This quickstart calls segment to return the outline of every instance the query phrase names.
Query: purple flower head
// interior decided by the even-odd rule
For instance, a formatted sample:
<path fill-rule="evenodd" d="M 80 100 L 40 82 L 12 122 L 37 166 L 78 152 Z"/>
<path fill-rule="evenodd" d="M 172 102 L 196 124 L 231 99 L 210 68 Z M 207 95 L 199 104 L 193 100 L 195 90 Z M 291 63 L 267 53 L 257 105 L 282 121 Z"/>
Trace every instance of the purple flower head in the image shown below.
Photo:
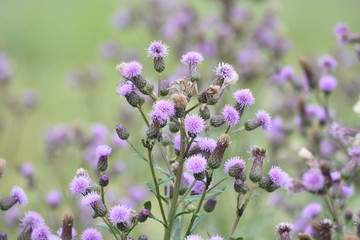
<path fill-rule="evenodd" d="M 337 23 L 339 24 L 336 24 L 333 31 L 339 43 L 341 44 L 345 43 L 346 39 L 346 34 L 347 36 L 350 32 L 349 27 L 345 24 L 341 23 Z"/>
<path fill-rule="evenodd" d="M 279 235 L 280 234 L 284 231 L 289 232 L 291 232 L 294 226 L 293 225 L 293 224 L 286 222 L 282 222 L 276 225 L 276 231 Z"/>
<path fill-rule="evenodd" d="M 215 70 L 215 75 L 220 78 L 223 79 L 228 79 L 232 78 L 233 75 L 235 71 L 234 70 L 233 66 L 227 63 L 222 63 L 224 62 L 220 63 L 219 64 Z"/>
<path fill-rule="evenodd" d="M 164 114 L 168 117 L 171 117 L 175 115 L 175 106 L 171 101 L 165 100 L 158 100 L 154 105 L 153 107 L 154 111 L 158 111 Z"/>
<path fill-rule="evenodd" d="M 203 240 L 201 236 L 197 235 L 191 235 L 187 236 L 184 240 Z"/>
<path fill-rule="evenodd" d="M 20 223 L 21 229 L 33 229 L 38 227 L 44 225 L 44 220 L 40 214 L 34 211 L 29 211 L 27 212 L 26 212 L 24 217 L 25 218 L 21 219 L 21 225 Z"/>
<path fill-rule="evenodd" d="M 234 126 L 238 123 L 240 119 L 238 111 L 233 107 L 229 105 L 227 105 L 223 108 L 222 113 L 222 115 L 226 123 L 230 126 Z"/>
<path fill-rule="evenodd" d="M 48 227 L 44 225 L 39 227 L 38 227 L 34 229 L 31 235 L 31 239 L 34 240 L 48 240 L 50 236 L 50 231 Z"/>
<path fill-rule="evenodd" d="M 324 72 L 328 72 L 333 71 L 336 69 L 337 65 L 337 61 L 331 56 L 322 56 L 318 61 L 318 65 Z"/>
<path fill-rule="evenodd" d="M 324 187 L 325 179 L 320 170 L 316 169 L 311 169 L 303 175 L 302 180 L 303 184 L 307 190 L 316 192 L 320 190 Z"/>
<path fill-rule="evenodd" d="M 207 239 L 210 240 L 224 240 L 224 238 L 218 235 L 214 235 L 209 238 Z"/>
<path fill-rule="evenodd" d="M 281 187 L 283 187 L 287 186 L 290 181 L 290 178 L 287 173 L 283 171 L 280 167 L 276 166 L 273 166 L 268 173 L 272 181 L 272 182 Z"/>
<path fill-rule="evenodd" d="M 333 172 L 331 172 L 330 175 L 333 182 L 336 182 L 340 181 L 341 177 L 341 173 L 337 171 Z"/>
<path fill-rule="evenodd" d="M 197 143 L 201 150 L 208 152 L 210 152 L 215 149 L 216 145 L 216 140 L 212 139 L 213 138 L 200 137 L 198 138 L 197 139 Z"/>
<path fill-rule="evenodd" d="M 78 176 L 74 178 L 70 185 L 70 190 L 73 195 L 79 195 L 85 193 L 89 186 L 90 186 L 91 180 L 88 176 Z"/>
<path fill-rule="evenodd" d="M 97 230 L 93 228 L 89 228 L 85 230 L 84 230 L 81 236 L 81 240 L 102 240 L 103 238 L 100 232 Z"/>
<path fill-rule="evenodd" d="M 121 205 L 116 205 L 111 209 L 109 213 L 109 217 L 111 222 L 114 226 L 119 223 L 123 223 L 126 222 L 131 219 L 133 210 L 125 206 Z"/>
<path fill-rule="evenodd" d="M 348 149 L 348 153 L 351 157 L 352 158 L 356 159 L 359 164 L 360 162 L 360 147 L 353 147 Z"/>
<path fill-rule="evenodd" d="M 96 147 L 96 153 L 98 157 L 108 156 L 110 155 L 112 150 L 110 146 L 106 145 L 100 145 Z"/>
<path fill-rule="evenodd" d="M 355 194 L 353 193 L 355 192 L 353 187 L 351 186 L 344 185 L 343 187 L 342 185 L 342 193 L 344 197 L 349 197 Z"/>
<path fill-rule="evenodd" d="M 105 141 L 108 131 L 108 129 L 103 124 L 99 123 L 96 123 L 91 126 L 91 130 L 92 134 L 93 142 L 101 144 L 99 143 L 101 143 Z"/>
<path fill-rule="evenodd" d="M 313 218 L 317 216 L 321 211 L 322 209 L 322 205 L 318 203 L 313 203 L 309 204 L 304 208 L 302 212 L 302 216 L 306 218 Z"/>
<path fill-rule="evenodd" d="M 60 205 L 62 201 L 62 197 L 61 193 L 55 190 L 54 191 L 50 191 L 46 196 L 46 200 L 49 206 L 53 208 L 54 208 Z"/>
<path fill-rule="evenodd" d="M 238 165 L 243 169 L 245 168 L 246 164 L 244 160 L 237 156 L 232 158 L 231 158 L 225 162 L 224 168 L 224 172 L 227 173 L 229 172 L 230 168 L 236 165 Z"/>
<path fill-rule="evenodd" d="M 112 25 L 115 29 L 120 30 L 124 28 L 130 24 L 132 20 L 133 16 L 133 12 L 128 9 L 123 9 L 114 13 L 114 14 L 111 19 L 111 21 Z"/>
<path fill-rule="evenodd" d="M 182 175 L 182 180 L 181 178 L 182 183 L 186 185 L 186 186 L 190 186 L 194 180 L 194 176 L 191 174 L 187 172 L 184 172 Z"/>
<path fill-rule="evenodd" d="M 131 198 L 137 202 L 144 202 L 147 198 L 149 194 L 148 194 L 149 192 L 147 188 L 141 185 L 133 185 L 135 186 L 131 186 L 128 190 L 128 194 Z"/>
<path fill-rule="evenodd" d="M 259 110 L 256 115 L 257 119 L 260 121 L 261 125 L 264 130 L 269 130 L 271 126 L 271 117 L 268 113 L 263 110 Z"/>
<path fill-rule="evenodd" d="M 119 85 L 116 90 L 119 95 L 122 96 L 126 96 L 130 94 L 134 91 L 134 87 L 133 83 L 129 81 L 125 81 L 120 84 Z"/>
<path fill-rule="evenodd" d="M 333 141 L 329 140 L 323 140 L 320 145 L 320 151 L 323 156 L 329 156 L 333 154 L 337 149 L 337 147 L 335 143 Z"/>
<path fill-rule="evenodd" d="M 154 121 L 161 124 L 165 122 L 168 118 L 169 116 L 163 112 L 158 110 L 153 110 L 149 115 L 150 118 Z"/>
<path fill-rule="evenodd" d="M 282 68 L 280 73 L 280 77 L 282 82 L 290 81 L 294 78 L 295 74 L 294 68 L 291 66 L 286 66 Z"/>
<path fill-rule="evenodd" d="M 186 65 L 196 65 L 201 63 L 204 59 L 202 55 L 203 54 L 201 54 L 197 52 L 191 51 L 193 52 L 189 52 L 182 56 L 181 62 Z"/>
<path fill-rule="evenodd" d="M 337 84 L 337 82 L 335 78 L 331 75 L 325 75 L 321 77 L 319 83 L 319 88 L 326 93 L 330 93 L 331 92 L 336 88 Z"/>
<path fill-rule="evenodd" d="M 86 206 L 90 206 L 94 204 L 99 201 L 100 201 L 100 197 L 96 192 L 93 192 L 89 193 L 83 197 L 82 201 L 82 205 Z"/>
<path fill-rule="evenodd" d="M 30 177 L 33 176 L 34 172 L 34 165 L 32 163 L 28 162 L 27 163 L 23 163 L 20 168 L 20 171 L 22 175 L 26 177 Z"/>
<path fill-rule="evenodd" d="M 148 56 L 150 56 L 154 58 L 161 58 L 167 55 L 168 55 L 168 46 L 166 45 L 161 41 L 153 41 L 150 45 L 147 50 L 148 54 Z"/>
<path fill-rule="evenodd" d="M 16 199 L 16 201 L 20 204 L 18 205 L 25 206 L 27 203 L 27 197 L 25 193 L 22 188 L 18 187 L 19 186 L 14 186 L 11 191 L 11 196 Z"/>
<path fill-rule="evenodd" d="M 180 151 L 181 145 L 181 138 L 180 134 L 178 134 L 174 136 L 173 141 L 174 148 L 178 151 Z"/>
<path fill-rule="evenodd" d="M 0 52 L 0 82 L 4 82 L 5 83 L 9 82 L 10 79 L 12 75 L 12 72 L 9 64 L 8 61 L 6 54 L 4 52 Z"/>
<path fill-rule="evenodd" d="M 187 115 L 185 118 L 184 123 L 185 129 L 188 133 L 196 135 L 203 131 L 205 127 L 205 122 L 200 116 L 196 115 Z"/>
<path fill-rule="evenodd" d="M 138 76 L 141 75 L 142 67 L 142 66 L 139 62 L 133 61 L 126 63 L 122 70 L 122 74 L 125 78 L 130 79 Z"/>
<path fill-rule="evenodd" d="M 188 158 L 185 163 L 185 168 L 191 173 L 196 174 L 205 171 L 207 165 L 207 161 L 202 155 L 198 154 L 199 155 L 194 155 Z"/>
<path fill-rule="evenodd" d="M 255 99 L 252 94 L 252 92 L 248 89 L 239 89 L 241 90 L 237 90 L 233 95 L 233 96 L 238 104 L 242 107 L 249 106 L 255 103 Z"/>
<path fill-rule="evenodd" d="M 200 181 L 196 181 L 196 182 L 192 190 L 194 192 L 197 194 L 199 194 L 199 195 L 203 193 L 205 188 L 205 186 L 204 181 L 205 183 L 206 182 L 206 178 L 203 180 L 204 182 Z M 211 185 L 208 187 L 211 188 Z"/>

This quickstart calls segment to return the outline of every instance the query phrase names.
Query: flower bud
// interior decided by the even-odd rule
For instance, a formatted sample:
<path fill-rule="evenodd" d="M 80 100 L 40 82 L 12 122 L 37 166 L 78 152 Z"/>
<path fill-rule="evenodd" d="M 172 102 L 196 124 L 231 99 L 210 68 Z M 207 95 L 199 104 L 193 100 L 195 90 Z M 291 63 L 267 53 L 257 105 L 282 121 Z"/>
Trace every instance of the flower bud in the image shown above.
<path fill-rule="evenodd" d="M 106 171 L 106 170 L 108 166 L 108 156 L 100 156 L 98 160 L 97 166 L 97 170 L 100 172 Z"/>
<path fill-rule="evenodd" d="M 122 125 L 118 125 L 116 128 L 117 135 L 118 135 L 120 139 L 125 140 L 127 140 L 129 136 L 129 133 L 127 129 Z"/>
<path fill-rule="evenodd" d="M 210 119 L 211 115 L 209 108 L 205 105 L 206 106 L 201 106 L 199 110 L 199 115 L 205 120 L 206 120 Z"/>
<path fill-rule="evenodd" d="M 151 82 L 146 80 L 146 83 L 144 88 L 139 89 L 142 94 L 147 95 L 148 95 L 153 92 L 154 88 L 153 82 L 152 84 Z"/>
<path fill-rule="evenodd" d="M 8 238 L 7 239 L 7 234 L 4 232 L 0 232 L 0 240 L 7 240 Z"/>
<path fill-rule="evenodd" d="M 350 222 L 352 220 L 353 216 L 353 215 L 352 211 L 348 210 L 346 210 L 345 213 L 345 218 L 346 222 Z"/>
<path fill-rule="evenodd" d="M 212 198 L 208 200 L 207 200 L 204 205 L 204 207 L 203 207 L 205 211 L 209 213 L 213 211 L 215 208 L 217 203 L 217 199 L 216 198 Z"/>
<path fill-rule="evenodd" d="M 329 219 L 325 219 L 320 222 L 320 228 L 319 232 L 320 238 L 318 239 L 323 240 L 331 240 L 331 230 L 333 226 L 333 224 Z"/>
<path fill-rule="evenodd" d="M 161 135 L 160 124 L 155 121 L 152 121 L 150 124 L 150 125 L 147 130 L 146 134 L 149 139 L 158 139 Z"/>
<path fill-rule="evenodd" d="M 136 91 L 132 91 L 132 92 L 125 96 L 125 97 L 129 104 L 133 107 L 137 107 L 141 106 L 145 102 L 144 98 L 143 98 L 136 93 Z"/>
<path fill-rule="evenodd" d="M 160 96 L 167 96 L 169 93 L 169 89 L 170 85 L 168 80 L 162 80 L 160 84 Z"/>
<path fill-rule="evenodd" d="M 253 119 L 246 121 L 244 125 L 245 126 L 245 130 L 250 131 L 254 130 L 260 126 L 261 126 L 261 121 L 260 123 L 259 119 Z"/>
<path fill-rule="evenodd" d="M 259 183 L 259 187 L 267 191 L 268 192 L 273 192 L 279 188 L 281 186 L 277 186 L 279 185 L 274 184 L 269 176 L 265 176 L 267 177 L 262 177 Z"/>
<path fill-rule="evenodd" d="M 154 69 L 158 72 L 160 73 L 164 71 L 165 67 L 165 63 L 163 57 L 156 57 L 158 58 L 154 58 Z"/>
<path fill-rule="evenodd" d="M 145 222 L 148 218 L 150 214 L 150 210 L 146 209 L 143 209 L 138 213 L 137 218 L 139 222 Z"/>
<path fill-rule="evenodd" d="M 225 120 L 223 116 L 221 115 L 214 115 L 216 116 L 212 116 L 210 120 L 210 122 L 211 126 L 215 127 L 219 127 L 223 125 L 225 122 Z"/>
<path fill-rule="evenodd" d="M 102 187 L 106 187 L 109 183 L 109 177 L 106 175 L 101 175 L 99 179 L 99 185 Z"/>
<path fill-rule="evenodd" d="M 193 174 L 195 179 L 199 181 L 203 180 L 206 176 L 206 171 L 204 171 L 202 172 Z"/>
<path fill-rule="evenodd" d="M 211 169 L 215 169 L 220 167 L 224 154 L 225 151 L 229 145 L 231 140 L 230 136 L 227 134 L 222 134 L 219 138 L 218 140 L 215 148 L 208 159 L 208 165 Z"/>
<path fill-rule="evenodd" d="M 246 194 L 247 192 L 247 188 L 244 182 L 239 179 L 236 179 L 234 183 L 234 189 L 237 193 Z"/>
<path fill-rule="evenodd" d="M 180 128 L 179 128 L 178 124 L 177 124 L 174 122 L 169 122 L 168 124 L 170 132 L 175 133 L 177 133 L 178 132 Z"/>
<path fill-rule="evenodd" d="M 5 171 L 6 167 L 6 160 L 1 158 L 0 159 L 0 179 Z"/>
<path fill-rule="evenodd" d="M 262 177 L 263 173 L 263 162 L 266 155 L 266 150 L 256 146 L 252 149 L 252 153 L 253 163 L 250 171 L 250 175 L 249 176 L 251 181 L 255 183 L 260 181 Z"/>
<path fill-rule="evenodd" d="M 141 89 L 146 87 L 146 83 L 147 83 L 146 79 L 141 75 L 136 75 L 138 76 L 135 76 L 131 79 L 130 79 L 138 89 Z"/>
<path fill-rule="evenodd" d="M 234 179 L 239 179 L 243 181 L 247 180 L 246 179 L 246 176 L 243 170 L 244 170 L 243 167 L 238 164 L 235 165 L 229 168 L 229 173 L 228 171 L 229 176 L 236 178 Z"/>
<path fill-rule="evenodd" d="M 191 82 L 197 82 L 199 81 L 201 76 L 197 66 L 196 64 L 192 64 L 189 66 L 190 74 L 190 78 Z"/>
<path fill-rule="evenodd" d="M 299 233 L 297 236 L 299 240 L 312 240 L 312 238 L 309 234 L 303 233 Z"/>
<path fill-rule="evenodd" d="M 139 234 L 138 240 L 148 240 L 148 237 L 146 235 L 142 234 L 140 236 Z"/>
<path fill-rule="evenodd" d="M 6 211 L 16 204 L 17 202 L 17 201 L 13 196 L 9 196 L 11 197 L 4 198 L 0 200 L 0 208 L 2 211 Z"/>
<path fill-rule="evenodd" d="M 73 224 L 74 220 L 73 216 L 69 214 L 65 214 L 63 220 L 62 230 L 61 235 L 61 239 L 64 240 L 72 240 L 73 238 L 72 234 L 73 228 Z"/>

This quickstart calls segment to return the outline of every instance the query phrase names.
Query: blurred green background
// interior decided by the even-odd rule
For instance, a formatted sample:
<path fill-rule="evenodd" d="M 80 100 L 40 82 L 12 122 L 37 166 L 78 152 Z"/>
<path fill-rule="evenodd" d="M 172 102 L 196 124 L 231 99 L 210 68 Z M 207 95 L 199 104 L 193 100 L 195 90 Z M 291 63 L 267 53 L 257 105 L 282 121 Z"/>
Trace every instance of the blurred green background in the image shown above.
<path fill-rule="evenodd" d="M 116 39 L 123 50 L 129 47 L 141 50 L 146 48 L 153 37 L 148 35 L 141 27 L 115 32 L 110 26 L 110 18 L 115 11 L 124 6 L 141 3 L 141 1 L 107 1 L 93 0 L 81 1 L 65 0 L 61 1 L 49 0 L 34 0 L 30 1 L 12 0 L 0 0 L 0 50 L 6 52 L 14 72 L 13 83 L 13 91 L 18 93 L 27 88 L 33 88 L 38 91 L 39 105 L 35 111 L 27 120 L 25 126 L 21 126 L 21 138 L 14 136 L 10 138 L 10 129 L 19 127 L 23 124 L 15 118 L 6 122 L 5 128 L 0 137 L 0 156 L 8 159 L 8 170 L 0 183 L 0 196 L 6 196 L 13 184 L 24 186 L 24 180 L 17 177 L 16 167 L 22 162 L 28 161 L 36 164 L 36 178 L 41 189 L 45 190 L 60 187 L 52 178 L 52 174 L 59 174 L 65 191 L 77 167 L 75 163 L 81 161 L 70 153 L 57 165 L 61 170 L 51 172 L 52 167 L 44 162 L 42 136 L 44 127 L 60 123 L 80 124 L 88 127 L 95 122 L 101 122 L 111 129 L 119 123 L 116 117 L 120 112 L 120 99 L 115 90 L 120 78 L 114 70 L 114 63 L 105 61 L 99 57 L 98 46 L 105 39 Z M 360 4 L 358 0 L 326 0 L 276 1 L 246 1 L 256 12 L 269 7 L 277 9 L 284 28 L 284 33 L 292 43 L 291 51 L 283 64 L 296 64 L 299 57 L 305 54 L 320 55 L 329 53 L 338 44 L 332 32 L 333 26 L 339 22 L 345 22 L 356 32 L 360 31 L 359 11 Z M 266 195 L 254 200 L 239 226 L 238 233 L 248 239 L 274 239 L 273 230 L 275 224 L 281 221 L 291 220 L 291 216 L 287 216 L 275 208 L 270 209 Z M 87 67 L 93 63 L 99 64 L 105 73 L 105 77 L 94 96 L 93 107 L 89 106 L 81 89 L 69 87 L 64 80 L 65 73 L 70 69 L 76 67 Z M 134 157 L 130 149 L 120 153 L 116 156 L 128 162 L 129 173 L 125 173 L 140 184 L 146 180 L 142 178 L 146 166 Z M 205 229 L 211 229 L 210 225 L 226 233 L 233 216 L 233 209 L 225 209 L 217 208 L 213 214 L 225 222 L 224 226 L 214 226 L 215 223 L 209 220 Z M 29 204 L 24 210 L 34 209 L 44 214 L 51 210 L 43 208 L 45 199 L 43 193 L 36 191 L 29 191 Z M 188 1 L 195 6 L 204 14 L 209 14 L 216 9 L 214 0 Z M 264 133 L 258 133 L 245 145 L 264 144 Z M 63 212 L 70 210 L 66 205 L 54 213 L 59 224 Z M 17 151 L 15 160 L 7 157 L 5 153 L 9 146 Z M 234 201 L 235 195 L 228 193 L 220 197 L 221 201 Z M 148 222 L 141 228 L 151 230 L 155 222 Z M 145 73 L 155 78 L 155 74 L 149 65 Z M 266 107 L 269 103 L 263 104 L 258 98 L 257 107 Z M 178 59 L 171 59 L 171 52 L 168 63 L 177 63 Z M 9 117 L 7 112 L 1 107 L 1 115 Z M 7 230 L 0 220 L 0 230 Z M 14 230 L 10 234 L 10 239 L 15 239 Z M 117 183 L 116 187 L 121 188 L 122 180 Z M 145 59 L 145 64 L 151 64 L 151 60 Z M 171 75 L 171 66 L 165 74 Z M 161 232 L 153 234 L 161 237 Z M 166 42 L 171 48 L 172 42 Z M 145 51 L 139 52 L 145 57 Z M 246 150 L 240 154 L 246 156 Z M 123 104 L 123 108 L 130 108 Z M 233 149 L 232 154 L 238 152 Z"/>

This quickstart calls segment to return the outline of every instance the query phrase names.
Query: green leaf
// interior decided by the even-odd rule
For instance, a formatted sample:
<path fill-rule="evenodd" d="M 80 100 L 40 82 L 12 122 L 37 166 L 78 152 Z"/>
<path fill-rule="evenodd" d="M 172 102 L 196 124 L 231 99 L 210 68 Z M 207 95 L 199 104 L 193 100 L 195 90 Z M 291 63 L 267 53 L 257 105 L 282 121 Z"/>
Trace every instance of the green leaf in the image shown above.
<path fill-rule="evenodd" d="M 176 218 L 179 216 L 186 214 L 192 213 L 194 211 L 183 211 L 175 215 L 175 219 Z"/>
<path fill-rule="evenodd" d="M 173 223 L 173 227 L 171 231 L 171 239 L 174 240 L 180 240 L 181 231 L 181 227 L 180 220 L 179 218 L 175 218 Z"/>
<path fill-rule="evenodd" d="M 146 184 L 149 190 L 157 197 L 158 197 L 156 193 L 156 189 L 154 185 L 148 182 L 146 182 Z M 168 203 L 168 199 L 160 195 L 160 197 L 164 202 Z"/>
<path fill-rule="evenodd" d="M 221 194 L 226 188 L 226 186 L 225 186 L 221 189 L 215 189 L 211 191 L 211 192 L 206 194 L 205 200 L 208 200 L 217 196 Z M 185 198 L 185 201 L 193 202 L 194 201 L 199 201 L 201 199 L 201 195 L 192 195 L 194 196 L 189 196 Z"/>
<path fill-rule="evenodd" d="M 150 212 L 149 218 L 154 219 L 154 220 L 159 222 L 166 228 L 168 228 L 168 226 L 162 221 L 156 217 L 151 213 Z"/>
<path fill-rule="evenodd" d="M 158 184 L 160 185 L 169 181 L 175 178 L 172 176 L 167 178 L 163 180 L 161 180 Z"/>
<path fill-rule="evenodd" d="M 106 229 L 107 230 L 111 233 L 112 233 L 112 232 L 108 226 L 109 225 L 107 225 L 104 223 L 97 223 L 96 226 L 102 228 Z"/>
<path fill-rule="evenodd" d="M 146 162 L 148 162 L 148 160 L 142 155 L 138 153 L 134 154 L 139 158 L 145 161 Z"/>
<path fill-rule="evenodd" d="M 205 220 L 206 215 L 207 214 L 203 213 L 199 215 L 195 221 L 191 229 L 191 232 L 195 231 L 198 226 L 200 225 L 203 220 Z"/>
<path fill-rule="evenodd" d="M 143 206 L 144 206 L 144 208 L 150 211 L 151 211 L 152 205 L 150 201 L 146 201 L 148 202 L 145 202 Z"/>
<path fill-rule="evenodd" d="M 166 171 L 159 166 L 154 160 L 153 163 L 155 169 L 156 169 L 168 177 L 171 177 L 171 174 Z"/>
<path fill-rule="evenodd" d="M 244 238 L 243 237 L 240 237 L 236 238 L 230 238 L 230 240 L 244 240 Z"/>

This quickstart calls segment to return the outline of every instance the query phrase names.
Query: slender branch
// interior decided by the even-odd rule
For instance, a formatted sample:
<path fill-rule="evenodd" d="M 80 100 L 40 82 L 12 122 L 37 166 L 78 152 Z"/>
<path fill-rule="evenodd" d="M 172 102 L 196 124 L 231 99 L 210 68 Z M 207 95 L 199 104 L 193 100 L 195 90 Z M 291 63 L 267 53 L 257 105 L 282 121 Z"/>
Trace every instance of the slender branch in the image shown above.
<path fill-rule="evenodd" d="M 171 172 L 171 168 L 165 152 L 164 151 L 164 150 L 161 145 L 161 143 L 157 142 L 158 143 L 157 145 L 158 147 L 164 162 L 169 172 L 172 176 L 174 175 L 172 171 Z"/>
<path fill-rule="evenodd" d="M 196 104 L 185 112 L 185 114 L 187 114 L 193 110 L 195 109 L 203 103 L 198 103 Z"/>
<path fill-rule="evenodd" d="M 185 198 L 191 191 L 197 181 L 198 180 L 194 180 L 188 188 L 186 192 L 183 194 L 182 198 L 178 201 L 177 206 L 178 207 L 181 203 L 182 202 L 183 202 Z"/>
<path fill-rule="evenodd" d="M 146 116 L 143 111 L 140 105 L 138 108 L 140 112 L 143 119 L 148 127 L 149 127 L 149 123 L 146 117 Z"/>
<path fill-rule="evenodd" d="M 245 127 L 243 126 L 239 128 L 228 134 L 231 135 L 235 133 L 240 131 L 245 130 Z"/>
<path fill-rule="evenodd" d="M 227 177 L 226 177 L 222 179 L 209 189 L 208 192 L 209 192 L 214 189 L 223 182 L 229 178 Z"/>
<path fill-rule="evenodd" d="M 226 130 L 225 133 L 226 135 L 228 133 L 231 127 L 230 125 L 229 125 Z"/>
<path fill-rule="evenodd" d="M 127 140 L 127 142 L 134 151 L 138 154 L 144 159 L 146 159 L 146 157 L 138 151 L 132 143 L 127 139 L 126 142 Z"/>
<path fill-rule="evenodd" d="M 120 240 L 119 239 L 114 230 L 112 226 L 109 222 L 106 217 L 102 217 L 102 218 L 104 222 L 108 227 L 114 236 L 116 240 Z"/>

